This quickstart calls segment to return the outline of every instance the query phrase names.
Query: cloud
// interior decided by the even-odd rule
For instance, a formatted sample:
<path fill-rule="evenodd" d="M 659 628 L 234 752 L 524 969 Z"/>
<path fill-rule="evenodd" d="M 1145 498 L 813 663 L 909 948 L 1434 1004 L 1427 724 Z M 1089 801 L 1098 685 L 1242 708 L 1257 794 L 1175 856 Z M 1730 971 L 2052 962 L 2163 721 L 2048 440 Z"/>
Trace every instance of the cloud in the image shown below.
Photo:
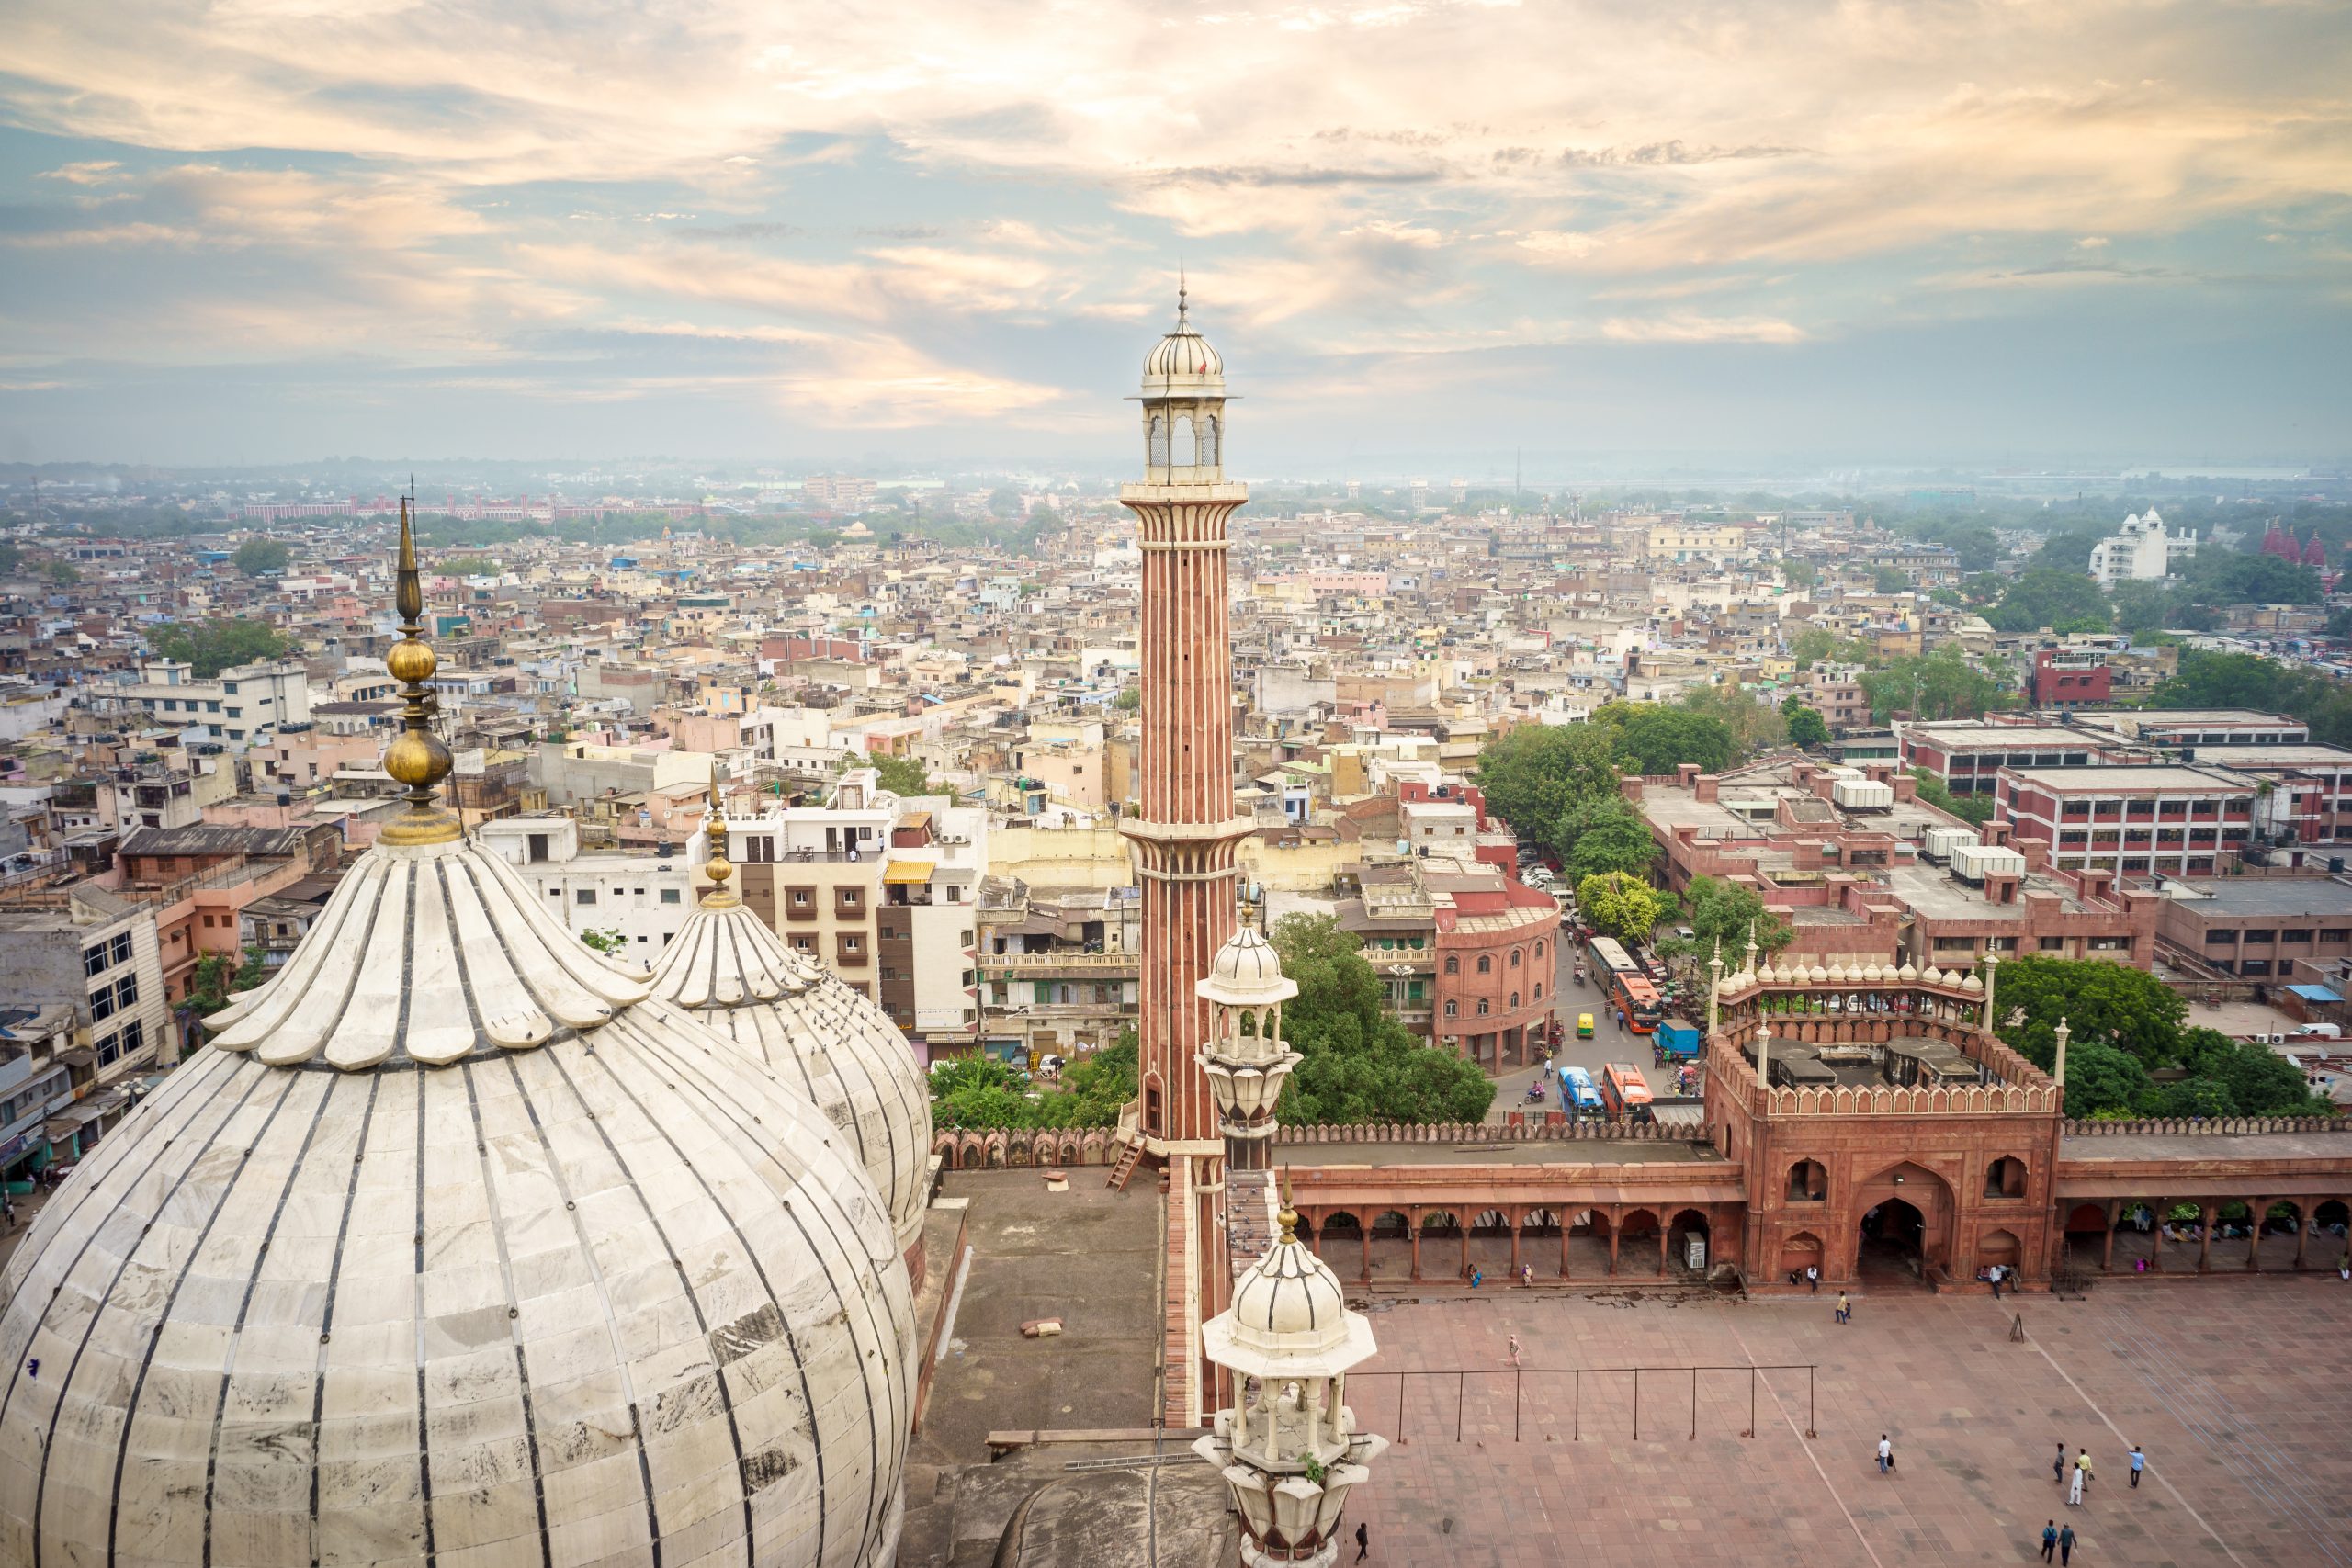
<path fill-rule="evenodd" d="M 1611 318 L 1602 324 L 1600 335 L 1613 342 L 1645 344 L 1695 344 L 1725 343 L 1789 344 L 1804 341 L 1807 334 L 1801 328 L 1786 321 L 1766 318 L 1717 318 L 1678 314 L 1653 318 Z"/>
<path fill-rule="evenodd" d="M 2106 249 L 2111 242 L 2104 236 L 2085 236 L 2075 241 L 2075 248 L 2083 251 L 2097 251 Z"/>
<path fill-rule="evenodd" d="M 108 184 L 124 177 L 121 173 L 122 164 L 117 160 L 90 160 L 73 163 L 39 174 L 38 178 L 62 181 L 79 186 L 96 186 Z"/>

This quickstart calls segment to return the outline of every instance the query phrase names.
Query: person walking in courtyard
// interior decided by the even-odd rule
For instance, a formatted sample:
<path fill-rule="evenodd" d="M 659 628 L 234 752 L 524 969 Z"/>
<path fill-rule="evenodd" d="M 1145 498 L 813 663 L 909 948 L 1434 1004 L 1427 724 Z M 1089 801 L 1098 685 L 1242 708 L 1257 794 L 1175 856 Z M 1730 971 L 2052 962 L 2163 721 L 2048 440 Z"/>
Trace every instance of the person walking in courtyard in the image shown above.
<path fill-rule="evenodd" d="M 2063 1441 L 2057 1444 L 2055 1455 L 2053 1459 L 2053 1483 L 2063 1485 L 2065 1480 L 2066 1461 Z"/>
<path fill-rule="evenodd" d="M 1360 1522 L 1355 1534 L 1355 1539 L 1359 1551 L 1354 1562 L 1360 1563 L 1365 1561 L 1369 1550 L 1368 1540 L 1368 1524 Z"/>
<path fill-rule="evenodd" d="M 2059 1537 L 2060 1562 L 2062 1568 L 2069 1562 L 2072 1550 L 2076 1539 L 2074 1528 L 2070 1524 L 2061 1529 Z"/>
<path fill-rule="evenodd" d="M 1893 1456 L 1891 1441 L 1887 1434 L 1883 1433 L 1877 1448 L 1877 1460 L 1879 1472 L 1883 1474 L 1894 1468 L 1894 1461 Z"/>
<path fill-rule="evenodd" d="M 2069 1506 L 2080 1506 L 2083 1502 L 2088 1472 L 2079 1464 L 2075 1469 L 2067 1500 Z"/>
<path fill-rule="evenodd" d="M 1836 1310 L 1836 1321 L 1842 1324 L 1849 1324 L 1851 1320 L 1851 1309 L 1850 1299 L 1847 1292 L 1841 1291 L 1838 1296 Z"/>
<path fill-rule="evenodd" d="M 2083 1485 L 2086 1488 L 2092 1478 L 2093 1466 L 2086 1449 L 2079 1451 L 2076 1462 L 2076 1468 Z"/>
<path fill-rule="evenodd" d="M 2130 1487 L 2135 1490 L 2138 1486 L 2145 1462 L 2144 1453 L 2135 1443 L 2129 1454 Z"/>
<path fill-rule="evenodd" d="M 1512 1366 L 1517 1369 L 1521 1363 L 1521 1346 L 1517 1335 L 1508 1335 L 1508 1350 Z"/>
<path fill-rule="evenodd" d="M 2041 1559 L 2046 1562 L 2052 1561 L 2059 1536 L 2059 1532 L 2054 1519 L 2046 1523 L 2042 1537 Z"/>

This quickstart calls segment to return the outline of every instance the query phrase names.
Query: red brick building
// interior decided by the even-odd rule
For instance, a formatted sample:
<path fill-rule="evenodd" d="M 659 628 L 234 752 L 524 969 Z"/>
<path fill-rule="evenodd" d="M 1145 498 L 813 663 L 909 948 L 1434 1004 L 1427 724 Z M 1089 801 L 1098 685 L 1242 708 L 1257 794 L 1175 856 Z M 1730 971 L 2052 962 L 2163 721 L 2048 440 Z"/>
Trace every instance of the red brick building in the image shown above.
<path fill-rule="evenodd" d="M 2036 708 L 2062 710 L 2090 706 L 2106 706 L 2112 702 L 2113 672 L 2102 649 L 2037 649 L 2028 688 L 2030 705 Z"/>
<path fill-rule="evenodd" d="M 2235 858 L 2253 835 L 2257 790 L 2256 780 L 2232 771 L 2191 764 L 2036 769 L 2003 768 L 1996 776 L 1996 801 L 2019 840 L 2039 839 L 2051 846 L 2052 863 L 2059 870 L 2210 875 Z"/>

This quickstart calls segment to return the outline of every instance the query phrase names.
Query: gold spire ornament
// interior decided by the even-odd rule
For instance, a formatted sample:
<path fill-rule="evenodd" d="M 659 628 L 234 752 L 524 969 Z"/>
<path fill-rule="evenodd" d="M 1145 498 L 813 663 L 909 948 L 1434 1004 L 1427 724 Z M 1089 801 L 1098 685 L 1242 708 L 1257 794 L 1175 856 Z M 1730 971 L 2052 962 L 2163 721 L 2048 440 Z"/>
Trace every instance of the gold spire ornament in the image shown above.
<path fill-rule="evenodd" d="M 732 866 L 726 854 L 727 834 L 715 766 L 708 794 L 709 808 L 706 830 L 708 840 L 708 852 L 704 870 L 714 886 L 699 905 L 704 909 L 718 909 L 738 907 L 740 900 L 735 891 L 727 885 L 732 874 Z"/>
<path fill-rule="evenodd" d="M 424 600 L 412 529 L 411 497 L 402 496 L 400 524 L 396 599 L 403 639 L 387 651 L 387 671 L 402 684 L 402 728 L 383 755 L 385 773 L 404 786 L 408 810 L 382 829 L 379 841 L 394 846 L 423 846 L 459 841 L 463 833 L 457 818 L 440 807 L 436 786 L 454 768 L 452 754 L 431 728 L 437 705 L 434 694 L 425 684 L 438 667 L 435 653 L 421 637 Z"/>
<path fill-rule="evenodd" d="M 1281 1229 L 1281 1243 L 1286 1245 L 1297 1242 L 1296 1226 L 1300 1217 L 1295 1209 L 1289 1166 L 1283 1167 L 1281 1180 L 1281 1206 L 1277 1217 Z"/>

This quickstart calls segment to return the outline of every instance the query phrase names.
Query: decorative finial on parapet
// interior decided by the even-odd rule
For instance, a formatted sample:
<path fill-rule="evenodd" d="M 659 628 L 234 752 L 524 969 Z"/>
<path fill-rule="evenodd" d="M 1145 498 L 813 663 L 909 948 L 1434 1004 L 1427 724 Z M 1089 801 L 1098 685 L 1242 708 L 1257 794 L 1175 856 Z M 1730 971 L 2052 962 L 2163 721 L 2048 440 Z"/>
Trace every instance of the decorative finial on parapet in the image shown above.
<path fill-rule="evenodd" d="M 714 886 L 701 902 L 704 908 L 733 908 L 739 901 L 734 890 L 728 886 L 733 869 L 726 854 L 727 832 L 715 765 L 708 795 L 708 813 L 705 830 L 708 843 L 708 852 L 704 870 Z"/>
<path fill-rule="evenodd" d="M 2071 1033 L 2066 1018 L 2063 1015 L 2054 1032 L 2055 1046 L 2053 1064 L 2053 1082 L 2063 1089 L 2065 1080 L 2065 1069 L 2067 1048 Z"/>
<path fill-rule="evenodd" d="M 383 829 L 378 837 L 387 844 L 411 846 L 457 841 L 463 834 L 458 819 L 440 808 L 436 786 L 453 770 L 453 757 L 432 728 L 437 704 L 426 684 L 438 666 L 434 649 L 421 637 L 424 599 L 412 528 L 412 497 L 402 496 L 401 503 L 395 601 L 404 637 L 386 653 L 386 671 L 402 684 L 401 731 L 386 750 L 382 762 L 388 775 L 406 786 L 407 811 Z"/>
<path fill-rule="evenodd" d="M 1770 1036 L 1769 1025 L 1759 1021 L 1756 1034 L 1757 1055 L 1756 1077 L 1757 1087 L 1760 1089 L 1769 1089 L 1768 1062 Z"/>

